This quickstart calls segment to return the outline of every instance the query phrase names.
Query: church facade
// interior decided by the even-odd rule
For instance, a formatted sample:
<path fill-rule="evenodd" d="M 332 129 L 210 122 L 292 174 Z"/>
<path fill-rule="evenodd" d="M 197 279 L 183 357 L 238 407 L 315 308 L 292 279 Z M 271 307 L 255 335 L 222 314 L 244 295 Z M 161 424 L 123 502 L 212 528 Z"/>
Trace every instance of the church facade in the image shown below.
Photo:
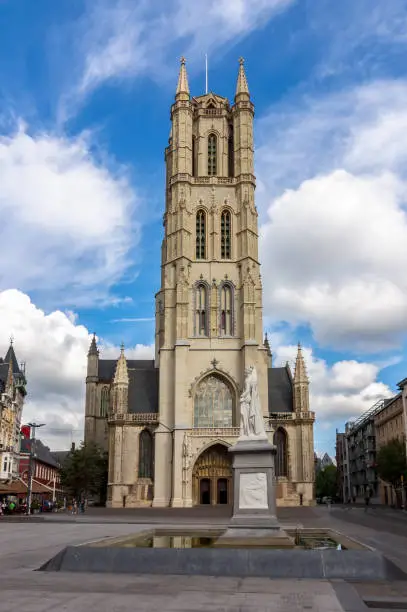
<path fill-rule="evenodd" d="M 253 123 L 254 112 L 242 59 L 239 68 L 234 105 L 224 97 L 211 93 L 191 98 L 185 62 L 182 58 L 174 104 L 171 108 L 171 133 L 165 153 L 166 170 L 164 232 L 161 255 L 161 286 L 156 296 L 155 358 L 151 361 L 126 359 L 124 346 L 117 361 L 100 359 L 95 336 L 89 349 L 86 385 L 85 442 L 94 441 L 105 447 L 109 452 L 108 506 L 115 507 L 155 506 L 190 507 L 194 505 L 231 503 L 232 497 L 232 474 L 229 448 L 239 437 L 239 397 L 243 389 L 245 369 L 254 366 L 257 372 L 260 398 L 267 434 L 276 447 L 277 505 L 312 505 L 314 501 L 314 456 L 313 427 L 315 416 L 309 409 L 309 384 L 302 352 L 299 345 L 294 374 L 289 367 L 274 367 L 267 337 L 263 338 L 262 305 L 262 282 L 258 252 L 258 217 L 255 202 Z"/>

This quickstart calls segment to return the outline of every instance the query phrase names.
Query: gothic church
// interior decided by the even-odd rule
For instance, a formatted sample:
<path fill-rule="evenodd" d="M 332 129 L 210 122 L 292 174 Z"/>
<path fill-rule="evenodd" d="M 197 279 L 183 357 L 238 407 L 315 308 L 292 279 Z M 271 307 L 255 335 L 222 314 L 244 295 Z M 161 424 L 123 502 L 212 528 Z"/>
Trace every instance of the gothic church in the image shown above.
<path fill-rule="evenodd" d="M 239 68 L 234 104 L 214 92 L 191 98 L 185 62 L 182 58 L 174 103 L 171 108 L 171 132 L 165 154 L 166 172 L 164 230 L 161 257 L 161 286 L 156 296 L 155 358 L 151 361 L 126 359 L 124 346 L 117 361 L 100 359 L 95 336 L 89 349 L 86 388 L 85 442 L 94 441 L 105 447 L 109 452 L 108 503 L 110 507 L 155 506 L 189 507 L 200 504 L 226 504 L 232 501 L 231 462 L 228 449 L 239 437 L 239 399 L 243 386 L 245 369 L 254 364 L 258 374 L 260 398 L 269 439 L 276 445 L 277 505 L 310 505 L 314 503 L 314 460 L 313 427 L 315 416 L 309 409 L 309 383 L 300 345 L 293 376 L 288 365 L 274 368 L 267 335 L 263 341 L 262 306 L 262 282 L 258 252 L 258 216 L 255 204 L 253 124 L 254 112 L 242 59 Z"/>

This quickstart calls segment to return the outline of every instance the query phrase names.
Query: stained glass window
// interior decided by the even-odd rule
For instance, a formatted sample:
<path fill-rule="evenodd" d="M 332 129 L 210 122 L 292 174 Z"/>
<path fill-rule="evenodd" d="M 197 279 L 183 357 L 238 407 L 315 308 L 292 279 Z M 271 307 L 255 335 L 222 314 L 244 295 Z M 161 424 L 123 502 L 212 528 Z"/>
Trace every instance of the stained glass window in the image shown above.
<path fill-rule="evenodd" d="M 196 259 L 206 259 L 206 215 L 204 210 L 198 210 L 196 216 Z"/>
<path fill-rule="evenodd" d="M 194 427 L 204 428 L 221 427 L 233 427 L 233 400 L 230 388 L 221 377 L 214 375 L 210 375 L 203 379 L 198 385 L 195 393 L 194 404 Z"/>
<path fill-rule="evenodd" d="M 217 139 L 215 134 L 210 134 L 208 138 L 208 176 L 215 176 L 217 172 Z"/>
<path fill-rule="evenodd" d="M 105 387 L 102 388 L 101 395 L 101 402 L 100 415 L 103 417 L 107 416 L 109 407 L 109 388 L 105 386 Z"/>
<path fill-rule="evenodd" d="M 224 210 L 221 215 L 221 259 L 231 259 L 231 218 L 230 211 Z"/>
<path fill-rule="evenodd" d="M 141 433 L 139 439 L 139 478 L 153 478 L 153 441 L 151 433 L 145 428 Z"/>
<path fill-rule="evenodd" d="M 278 428 L 274 435 L 274 443 L 277 448 L 277 451 L 275 461 L 275 473 L 277 477 L 282 476 L 287 476 L 287 436 L 286 432 L 282 428 Z"/>

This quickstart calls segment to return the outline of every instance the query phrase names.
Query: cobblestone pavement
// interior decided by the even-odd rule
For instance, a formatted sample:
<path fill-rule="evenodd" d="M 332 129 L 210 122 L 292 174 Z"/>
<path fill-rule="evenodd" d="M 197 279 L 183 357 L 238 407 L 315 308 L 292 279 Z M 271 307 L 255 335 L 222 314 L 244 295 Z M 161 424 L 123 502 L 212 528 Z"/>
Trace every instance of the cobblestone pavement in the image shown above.
<path fill-rule="evenodd" d="M 202 611 L 293 612 L 308 610 L 316 612 L 357 612 L 367 609 L 360 597 L 407 597 L 407 583 L 349 584 L 342 582 L 226 578 L 182 576 L 85 575 L 32 572 L 68 544 L 78 544 L 110 536 L 119 536 L 137 532 L 158 523 L 176 524 L 205 523 L 211 525 L 225 524 L 230 513 L 230 508 L 217 509 L 213 512 L 200 508 L 194 511 L 175 510 L 109 511 L 102 509 L 92 509 L 84 516 L 49 515 L 41 522 L 0 522 L 0 611 L 39 612 L 54 609 L 79 612 L 83 610 L 114 611 Z M 407 522 L 403 516 L 370 511 L 366 514 L 360 507 L 351 510 L 319 508 L 282 509 L 278 512 L 282 524 L 333 528 L 380 550 L 407 572 Z"/>

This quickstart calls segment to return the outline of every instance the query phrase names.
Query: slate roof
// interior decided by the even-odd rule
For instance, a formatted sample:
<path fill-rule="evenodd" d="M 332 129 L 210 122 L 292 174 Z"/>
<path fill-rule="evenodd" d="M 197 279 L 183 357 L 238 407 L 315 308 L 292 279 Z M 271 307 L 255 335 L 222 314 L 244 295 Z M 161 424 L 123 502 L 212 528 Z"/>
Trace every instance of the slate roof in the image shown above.
<path fill-rule="evenodd" d="M 129 393 L 128 400 L 130 413 L 158 413 L 158 398 L 159 370 L 155 366 L 154 360 L 127 360 L 127 364 L 129 379 Z M 99 360 L 99 380 L 109 382 L 113 381 L 117 360 Z"/>
<path fill-rule="evenodd" d="M 274 367 L 268 369 L 268 393 L 269 413 L 283 412 L 288 413 L 293 412 L 293 388 L 291 375 L 288 367 Z"/>
<path fill-rule="evenodd" d="M 48 447 L 43 444 L 40 439 L 35 439 L 35 449 L 36 459 L 40 462 L 52 467 L 57 468 L 59 467 L 59 463 L 55 458 Z M 21 438 L 21 453 L 30 453 L 31 440 L 25 438 Z"/>

